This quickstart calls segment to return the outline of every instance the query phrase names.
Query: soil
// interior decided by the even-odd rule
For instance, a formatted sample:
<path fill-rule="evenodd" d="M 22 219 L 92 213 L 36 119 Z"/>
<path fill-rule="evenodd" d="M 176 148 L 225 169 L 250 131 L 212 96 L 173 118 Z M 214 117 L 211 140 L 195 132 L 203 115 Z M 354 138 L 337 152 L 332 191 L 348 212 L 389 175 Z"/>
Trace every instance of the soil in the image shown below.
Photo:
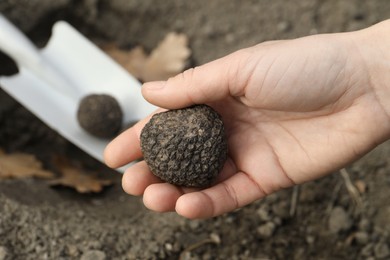
<path fill-rule="evenodd" d="M 54 167 L 51 162 L 54 155 L 65 156 L 82 167 L 113 179 L 115 184 L 98 194 L 79 194 L 71 189 L 50 187 L 46 181 L 34 179 L 0 181 L 0 260 L 19 259 L 237 259 L 390 259 L 390 253 L 390 158 L 390 143 L 383 144 L 368 155 L 346 168 L 352 180 L 362 191 L 360 204 L 348 191 L 345 180 L 339 173 L 293 188 L 281 191 L 234 212 L 208 220 L 187 220 L 173 213 L 154 213 L 145 209 L 140 198 L 126 195 L 120 187 L 120 174 L 91 158 L 47 127 L 26 109 L 0 90 L 0 147 L 8 152 L 19 151 L 35 154 L 49 170 Z M 163 1 L 142 0 L 72 0 L 50 1 L 2 0 L 0 4 L 0 11 L 14 22 L 40 47 L 49 39 L 51 25 L 58 19 L 67 20 L 97 44 L 114 42 L 125 48 L 141 45 L 150 51 L 170 31 L 184 32 L 190 38 L 190 46 L 193 52 L 191 65 L 199 65 L 237 50 L 263 41 L 298 37 L 312 34 L 356 30 L 386 19 L 390 13 L 390 2 L 385 0 L 364 1 L 360 0 L 295 0 L 199 1 L 171 0 Z M 18 70 L 5 55 L 0 55 L 0 75 L 11 74 Z"/>

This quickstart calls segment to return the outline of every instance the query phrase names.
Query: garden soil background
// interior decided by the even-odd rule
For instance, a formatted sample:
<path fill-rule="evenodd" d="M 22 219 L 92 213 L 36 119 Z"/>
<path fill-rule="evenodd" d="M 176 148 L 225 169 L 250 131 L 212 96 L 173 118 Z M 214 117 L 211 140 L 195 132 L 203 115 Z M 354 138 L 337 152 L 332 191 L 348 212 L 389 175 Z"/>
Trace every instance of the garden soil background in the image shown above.
<path fill-rule="evenodd" d="M 0 147 L 8 152 L 24 152 L 36 155 L 47 169 L 54 169 L 52 162 L 53 155 L 65 157 L 86 171 L 97 172 L 115 183 L 99 194 L 80 194 L 71 189 L 52 187 L 45 181 L 37 179 L 7 180 L 0 181 L 0 259 L 222 259 L 390 259 L 390 243 L 390 143 L 385 143 L 357 162 L 347 167 L 351 181 L 360 191 L 359 197 L 351 195 L 346 187 L 347 181 L 338 172 L 320 180 L 279 192 L 234 212 L 208 220 L 187 220 L 173 213 L 153 213 L 144 208 L 141 198 L 128 196 L 121 190 L 119 174 L 91 158 L 40 122 L 37 118 L 0 89 Z M 0 0 L 0 11 L 15 23 L 39 46 L 44 46 L 49 37 L 52 24 L 58 20 L 66 20 L 97 44 L 115 43 L 126 49 L 139 45 L 150 51 L 171 31 L 187 34 L 192 54 L 190 66 L 203 64 L 239 49 L 268 40 L 287 39 L 315 34 L 357 30 L 388 18 L 390 14 L 390 2 L 386 0 L 377 1 L 349 0 L 298 0 L 294 1 L 274 0 L 225 1 L 221 0 L 203 1 L 169 0 L 165 1 L 139 0 L 32 0 Z M 15 67 L 6 56 L 0 55 L 0 74 L 7 75 L 15 73 Z"/>

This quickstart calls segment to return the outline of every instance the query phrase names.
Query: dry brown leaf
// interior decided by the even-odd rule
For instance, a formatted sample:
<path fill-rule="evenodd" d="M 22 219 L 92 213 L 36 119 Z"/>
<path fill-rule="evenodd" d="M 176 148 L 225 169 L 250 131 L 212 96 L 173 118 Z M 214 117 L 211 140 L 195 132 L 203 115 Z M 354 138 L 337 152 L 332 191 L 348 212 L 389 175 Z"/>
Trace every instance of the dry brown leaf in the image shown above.
<path fill-rule="evenodd" d="M 190 49 L 187 46 L 188 42 L 188 38 L 183 34 L 169 33 L 159 45 L 151 52 L 150 56 L 146 60 L 142 77 L 143 81 L 165 80 L 179 73 L 185 69 L 186 61 L 189 57 L 191 53 Z"/>
<path fill-rule="evenodd" d="M 104 51 L 108 54 L 121 65 L 131 74 L 136 78 L 141 79 L 141 75 L 143 74 L 144 68 L 145 63 L 147 58 L 147 55 L 141 46 L 138 46 L 129 51 L 124 51 L 120 49 L 114 45 L 108 45 L 110 46 L 103 47 Z"/>
<path fill-rule="evenodd" d="M 6 154 L 0 148 L 0 179 L 19 178 L 27 178 L 31 177 L 44 178 L 54 178 L 54 173 L 42 169 L 42 163 L 36 159 L 34 155 L 22 153 L 18 153 Z"/>
<path fill-rule="evenodd" d="M 93 174 L 87 173 L 81 169 L 71 165 L 66 160 L 57 161 L 57 166 L 62 174 L 62 177 L 51 181 L 50 184 L 54 186 L 58 186 L 59 185 L 67 187 L 73 188 L 80 193 L 89 193 L 93 192 L 97 193 L 102 191 L 104 187 L 112 184 L 112 180 L 106 180 L 100 179 Z"/>
<path fill-rule="evenodd" d="M 148 57 L 142 47 L 138 46 L 129 51 L 123 51 L 113 45 L 103 47 L 104 51 L 120 64 L 134 76 L 143 81 L 165 80 L 183 71 L 186 65 L 187 61 L 191 54 L 191 50 L 187 47 L 188 43 L 188 38 L 183 34 L 171 32 L 165 37 L 151 53 Z"/>

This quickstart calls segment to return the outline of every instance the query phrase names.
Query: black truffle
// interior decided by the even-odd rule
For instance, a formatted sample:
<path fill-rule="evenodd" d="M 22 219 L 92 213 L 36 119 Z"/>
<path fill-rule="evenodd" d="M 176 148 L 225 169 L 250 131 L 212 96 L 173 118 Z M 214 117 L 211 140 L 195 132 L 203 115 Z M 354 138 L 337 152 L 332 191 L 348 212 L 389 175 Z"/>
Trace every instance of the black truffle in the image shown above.
<path fill-rule="evenodd" d="M 213 109 L 206 105 L 197 105 L 188 108 L 173 110 L 155 114 L 145 126 L 141 133 L 141 148 L 146 162 L 153 173 L 163 180 L 169 183 L 180 186 L 201 188 L 209 186 L 221 170 L 227 158 L 227 142 L 225 134 L 223 122 L 219 114 Z"/>
<path fill-rule="evenodd" d="M 109 95 L 105 94 L 92 94 L 87 96 L 86 96 L 80 101 L 77 113 L 77 118 L 80 125 L 84 130 L 93 135 L 100 138 L 110 138 L 117 134 L 121 130 L 123 114 L 119 104 L 115 98 Z"/>

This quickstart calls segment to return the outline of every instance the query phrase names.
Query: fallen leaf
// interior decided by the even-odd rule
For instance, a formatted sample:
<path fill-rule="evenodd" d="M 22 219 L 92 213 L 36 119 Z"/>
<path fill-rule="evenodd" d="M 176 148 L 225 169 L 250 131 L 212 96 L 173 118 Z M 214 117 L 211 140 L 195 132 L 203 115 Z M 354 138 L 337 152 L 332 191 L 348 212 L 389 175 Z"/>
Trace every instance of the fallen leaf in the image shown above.
<path fill-rule="evenodd" d="M 141 78 L 143 74 L 145 63 L 146 63 L 147 55 L 142 47 L 138 46 L 129 51 L 124 51 L 120 49 L 114 45 L 110 45 L 103 47 L 104 51 L 109 54 L 112 58 L 125 68 L 131 74 L 135 77 L 142 80 Z"/>
<path fill-rule="evenodd" d="M 42 167 L 42 163 L 36 159 L 34 155 L 22 153 L 18 153 L 6 154 L 0 148 L 0 179 L 21 178 L 37 177 L 38 178 L 54 178 L 54 173 L 43 169 Z"/>
<path fill-rule="evenodd" d="M 187 60 L 191 53 L 187 46 L 188 42 L 188 38 L 183 34 L 169 33 L 161 43 L 151 52 L 150 56 L 146 60 L 142 77 L 144 81 L 165 80 L 175 75 L 184 70 Z"/>
<path fill-rule="evenodd" d="M 99 179 L 96 174 L 88 173 L 77 167 L 72 165 L 65 160 L 57 160 L 56 163 L 59 170 L 62 174 L 60 178 L 50 181 L 51 186 L 63 186 L 73 188 L 80 193 L 89 193 L 93 192 L 97 193 L 102 191 L 104 187 L 112 184 L 112 181 L 110 180 Z"/>
<path fill-rule="evenodd" d="M 187 61 L 191 54 L 191 51 L 188 47 L 188 38 L 183 34 L 182 34 L 172 32 L 167 35 L 150 54 L 149 56 L 147 55 L 142 47 L 138 46 L 129 51 L 125 51 L 120 49 L 114 45 L 104 46 L 103 50 L 126 69 L 130 74 L 143 81 L 165 80 L 183 71 L 186 65 Z"/>

